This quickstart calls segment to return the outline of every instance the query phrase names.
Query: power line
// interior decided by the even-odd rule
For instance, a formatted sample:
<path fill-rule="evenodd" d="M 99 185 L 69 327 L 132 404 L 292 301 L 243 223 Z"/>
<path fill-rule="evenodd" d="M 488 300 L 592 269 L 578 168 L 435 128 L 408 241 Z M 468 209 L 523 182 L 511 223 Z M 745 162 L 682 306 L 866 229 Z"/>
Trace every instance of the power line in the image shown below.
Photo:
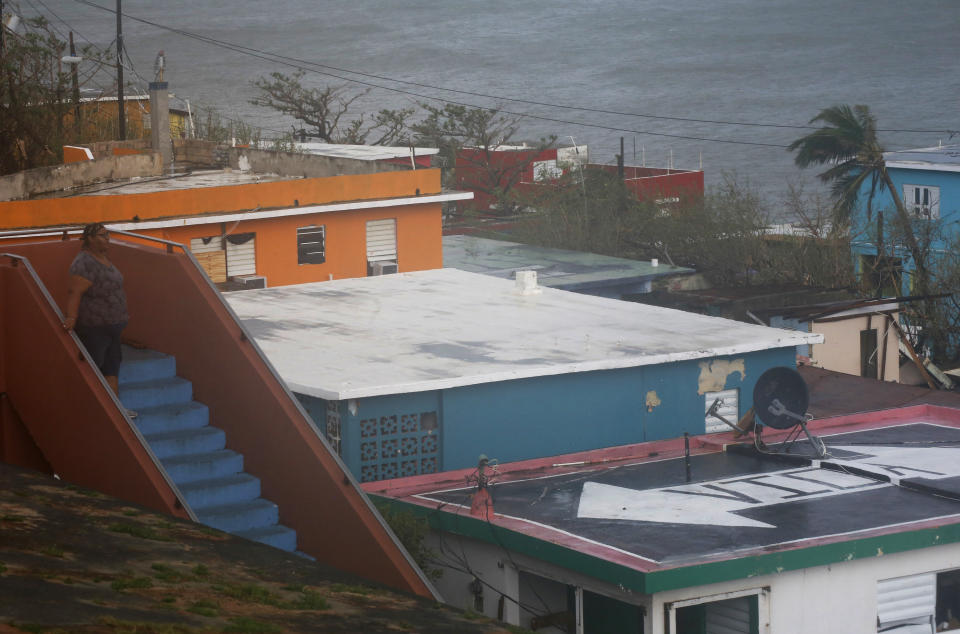
<path fill-rule="evenodd" d="M 819 129 L 815 126 L 750 122 L 741 122 L 648 114 L 552 103 L 443 87 L 341 68 L 245 46 L 167 26 L 147 20 L 124 14 L 135 20 L 188 37 L 271 61 L 281 61 L 298 68 L 337 78 L 341 80 L 425 98 L 473 107 L 478 106 L 469 105 L 387 87 L 316 70 L 318 68 L 401 84 L 500 101 L 514 102 L 529 105 L 594 113 L 694 123 L 787 129 Z M 877 129 L 882 132 L 917 133 L 935 133 L 950 134 L 950 130 L 894 129 Z M 527 114 L 520 114 L 528 117 L 594 127 L 602 127 Z M 736 141 L 674 135 L 680 138 L 732 143 Z M 110 11 L 87 0 L 74 0 L 87 5 Z M 617 128 L 607 128 L 629 132 L 637 131 Z M 648 131 L 638 131 L 642 134 L 658 134 Z M 316 68 L 312 69 L 302 68 L 303 64 Z"/>
<path fill-rule="evenodd" d="M 305 67 L 276 55 L 189 32 L 124 13 L 123 15 L 133 20 L 190 38 L 264 60 L 289 66 L 297 69 L 375 88 L 455 105 L 486 110 L 519 117 L 619 132 L 696 141 L 777 148 L 786 149 L 788 145 L 729 139 L 723 139 L 657 132 L 574 121 L 540 115 L 510 111 L 497 108 L 491 108 L 414 92 L 397 88 L 393 88 Z M 101 6 L 89 0 L 73 0 L 77 2 L 111 13 L 116 13 L 113 9 Z"/>
<path fill-rule="evenodd" d="M 168 26 L 124 13 L 130 19 L 189 38 L 253 57 L 341 80 L 374 88 L 454 105 L 481 109 L 519 117 L 619 132 L 686 140 L 787 149 L 787 145 L 781 144 L 676 134 L 581 122 L 533 114 L 480 106 L 373 83 L 302 66 L 306 64 L 327 68 L 332 68 L 304 60 L 300 60 L 224 41 Z M 508 98 L 504 100 L 600 113 L 634 116 L 653 116 L 568 106 Z M 383 78 L 389 81 L 429 87 L 434 89 L 475 95 L 495 99 L 494 96 L 429 86 L 387 78 Z M 924 130 L 884 129 L 888 132 L 937 133 L 952 134 L 950 130 Z M 79 3 L 114 14 L 115 10 L 101 6 L 89 0 L 73 0 Z M 736 125 L 741 123 L 681 118 L 673 118 L 681 121 Z M 752 125 L 759 127 L 799 127 L 805 129 L 817 129 L 807 126 L 785 126 L 778 124 L 757 124 Z M 343 71 L 354 74 L 363 75 L 354 71 Z"/>

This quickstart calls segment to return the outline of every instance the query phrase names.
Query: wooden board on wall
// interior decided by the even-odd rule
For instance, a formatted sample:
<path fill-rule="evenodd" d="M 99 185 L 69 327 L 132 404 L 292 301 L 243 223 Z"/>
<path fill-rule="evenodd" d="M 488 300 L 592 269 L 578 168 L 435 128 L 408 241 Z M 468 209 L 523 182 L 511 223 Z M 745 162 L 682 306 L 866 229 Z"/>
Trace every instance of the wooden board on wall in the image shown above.
<path fill-rule="evenodd" d="M 201 253 L 194 253 L 194 256 L 210 278 L 215 283 L 221 283 L 227 280 L 225 251 L 220 251 Z"/>

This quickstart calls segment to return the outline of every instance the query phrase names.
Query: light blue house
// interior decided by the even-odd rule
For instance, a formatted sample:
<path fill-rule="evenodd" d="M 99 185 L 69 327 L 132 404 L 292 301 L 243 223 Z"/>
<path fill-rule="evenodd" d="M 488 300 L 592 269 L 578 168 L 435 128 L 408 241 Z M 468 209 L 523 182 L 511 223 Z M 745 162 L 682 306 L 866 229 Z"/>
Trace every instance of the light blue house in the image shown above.
<path fill-rule="evenodd" d="M 795 366 L 796 345 L 822 342 L 822 335 L 788 331 L 663 308 L 530 285 L 453 269 L 341 280 L 227 294 L 228 301 L 287 385 L 299 398 L 351 471 L 363 482 L 476 466 L 480 454 L 502 461 L 513 461 L 730 429 L 705 413 L 717 398 L 723 399 L 722 414 L 735 423 L 752 405 L 752 391 L 757 378 L 771 366 Z"/>
<path fill-rule="evenodd" d="M 934 275 L 938 264 L 960 233 L 960 145 L 954 145 L 890 152 L 884 154 L 887 169 L 897 191 L 915 222 L 914 230 L 921 242 L 929 235 L 932 269 Z M 877 268 L 876 217 L 867 218 L 866 205 L 869 191 L 865 190 L 860 195 L 860 206 L 853 220 L 854 241 L 853 246 L 857 269 L 862 275 L 870 275 Z M 891 295 L 911 295 L 910 273 L 916 267 L 907 249 L 901 243 L 891 250 L 889 234 L 886 238 L 886 256 L 891 259 L 889 266 L 894 273 L 902 273 L 900 288 L 884 289 Z M 894 203 L 888 190 L 876 194 L 872 209 L 884 211 L 888 235 L 895 212 Z"/>

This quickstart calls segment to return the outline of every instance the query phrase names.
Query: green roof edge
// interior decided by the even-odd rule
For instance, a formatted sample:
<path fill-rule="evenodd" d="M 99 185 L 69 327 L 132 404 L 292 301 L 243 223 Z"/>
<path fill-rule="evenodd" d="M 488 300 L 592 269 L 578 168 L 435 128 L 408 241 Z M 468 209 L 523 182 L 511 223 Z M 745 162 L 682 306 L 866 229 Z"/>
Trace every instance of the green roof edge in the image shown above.
<path fill-rule="evenodd" d="M 372 498 L 398 510 L 407 510 L 427 520 L 432 528 L 483 541 L 558 565 L 634 591 L 646 594 L 748 578 L 914 550 L 934 546 L 960 542 L 960 523 L 805 547 L 732 559 L 647 572 L 637 570 L 481 520 L 468 514 L 455 514 L 371 493 Z"/>

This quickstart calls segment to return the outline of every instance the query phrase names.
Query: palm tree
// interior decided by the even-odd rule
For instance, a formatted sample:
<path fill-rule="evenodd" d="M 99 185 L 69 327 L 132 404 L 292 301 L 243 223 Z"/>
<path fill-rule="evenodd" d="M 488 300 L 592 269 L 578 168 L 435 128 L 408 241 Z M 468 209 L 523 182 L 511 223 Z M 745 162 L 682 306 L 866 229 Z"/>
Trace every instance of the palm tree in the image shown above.
<path fill-rule="evenodd" d="M 925 259 L 912 228 L 911 218 L 888 173 L 883 155 L 884 149 L 877 138 L 875 118 L 866 105 L 851 106 L 844 104 L 825 108 L 809 123 L 824 123 L 822 127 L 796 140 L 787 147 L 791 151 L 796 151 L 795 162 L 799 167 L 807 167 L 813 164 L 831 166 L 817 176 L 823 181 L 832 184 L 831 189 L 835 198 L 834 219 L 836 225 L 846 225 L 857 206 L 862 191 L 867 191 L 866 209 L 868 219 L 872 219 L 874 197 L 885 190 L 889 191 L 895 207 L 897 223 L 903 234 L 915 266 L 917 292 L 926 296 L 928 289 L 928 275 Z M 879 261 L 883 267 L 884 250 L 882 210 L 877 210 L 877 246 Z"/>

